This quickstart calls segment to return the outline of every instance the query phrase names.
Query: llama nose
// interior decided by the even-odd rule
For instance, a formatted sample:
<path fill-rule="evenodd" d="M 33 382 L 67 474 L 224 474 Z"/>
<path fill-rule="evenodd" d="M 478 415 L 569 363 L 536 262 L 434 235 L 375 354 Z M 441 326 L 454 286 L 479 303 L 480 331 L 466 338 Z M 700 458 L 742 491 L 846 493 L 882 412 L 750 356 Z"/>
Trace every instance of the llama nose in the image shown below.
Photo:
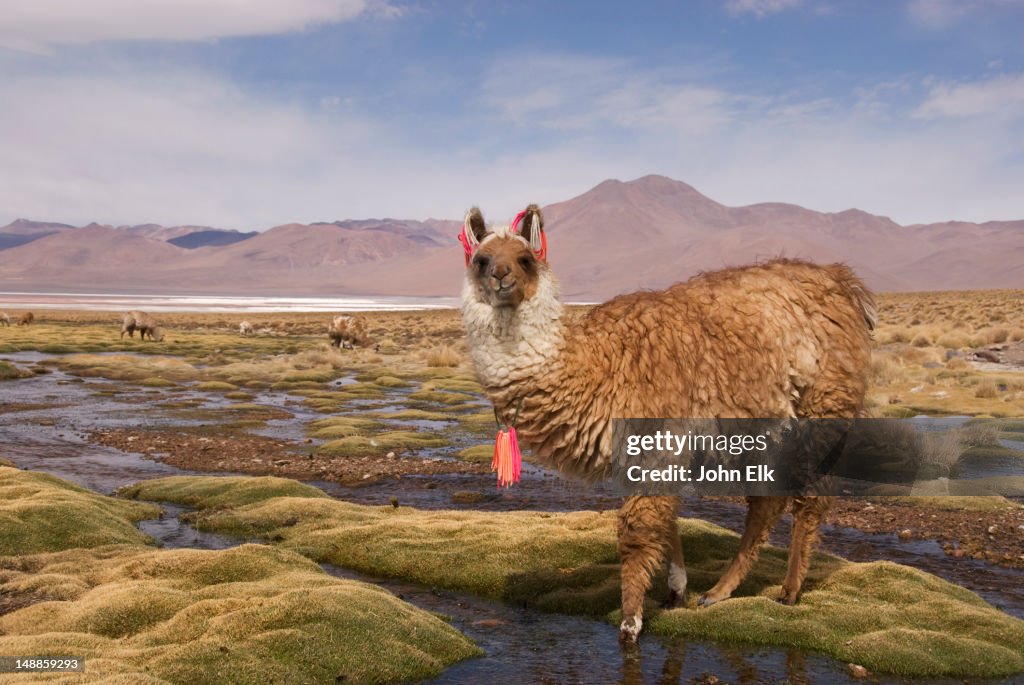
<path fill-rule="evenodd" d="M 495 265 L 492 270 L 491 274 L 494 279 L 500 283 L 511 271 L 510 267 L 506 265 L 500 264 L 502 265 Z"/>

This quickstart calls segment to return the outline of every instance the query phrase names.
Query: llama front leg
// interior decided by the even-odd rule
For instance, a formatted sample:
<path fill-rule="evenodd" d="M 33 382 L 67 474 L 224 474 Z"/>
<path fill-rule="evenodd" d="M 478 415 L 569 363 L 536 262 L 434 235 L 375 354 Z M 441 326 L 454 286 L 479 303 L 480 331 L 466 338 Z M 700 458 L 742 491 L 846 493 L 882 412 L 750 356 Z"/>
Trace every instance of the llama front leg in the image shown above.
<path fill-rule="evenodd" d="M 757 559 L 761 548 L 767 539 L 772 529 L 785 509 L 788 502 L 787 497 L 748 497 L 748 510 L 745 527 L 737 554 L 726 571 L 719 580 L 716 585 L 701 597 L 698 602 L 699 606 L 706 607 L 729 597 L 742 582 Z"/>
<path fill-rule="evenodd" d="M 618 532 L 618 547 L 621 563 L 621 585 L 623 618 L 620 628 L 620 639 L 626 642 L 635 642 L 641 630 L 645 597 L 655 571 L 662 562 L 669 545 L 666 534 L 665 523 L 670 513 L 674 518 L 678 503 L 678 498 L 665 496 L 653 497 L 634 496 L 628 498 L 619 513 Z"/>
<path fill-rule="evenodd" d="M 778 601 L 788 605 L 795 604 L 808 571 L 814 546 L 817 541 L 821 522 L 834 501 L 833 497 L 801 497 L 795 499 L 793 509 L 793 524 L 789 554 L 787 572 Z"/>

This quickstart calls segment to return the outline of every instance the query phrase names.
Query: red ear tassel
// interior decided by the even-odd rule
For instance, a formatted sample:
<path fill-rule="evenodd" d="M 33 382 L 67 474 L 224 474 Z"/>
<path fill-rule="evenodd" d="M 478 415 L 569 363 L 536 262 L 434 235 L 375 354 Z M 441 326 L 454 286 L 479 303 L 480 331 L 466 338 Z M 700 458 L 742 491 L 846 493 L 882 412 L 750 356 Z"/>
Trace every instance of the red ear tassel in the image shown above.
<path fill-rule="evenodd" d="M 514 426 L 498 431 L 496 436 L 494 456 L 492 462 L 492 470 L 497 472 L 497 487 L 508 487 L 514 483 L 518 483 L 520 479 L 522 458 Z"/>

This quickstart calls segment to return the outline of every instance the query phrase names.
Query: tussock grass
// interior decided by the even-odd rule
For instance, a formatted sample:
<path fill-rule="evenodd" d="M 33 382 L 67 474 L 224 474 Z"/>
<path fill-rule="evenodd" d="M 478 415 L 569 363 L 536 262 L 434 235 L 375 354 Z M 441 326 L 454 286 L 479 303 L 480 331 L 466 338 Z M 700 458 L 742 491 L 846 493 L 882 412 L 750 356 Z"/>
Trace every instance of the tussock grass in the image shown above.
<path fill-rule="evenodd" d="M 466 359 L 466 354 L 451 346 L 441 346 L 426 350 L 423 354 L 423 358 L 428 367 L 456 367 Z"/>
<path fill-rule="evenodd" d="M 618 601 L 618 568 L 615 541 L 616 516 L 611 512 L 578 513 L 425 511 L 402 507 L 367 507 L 329 499 L 272 498 L 241 508 L 210 510 L 202 517 L 204 526 L 226 534 L 267 537 L 310 558 L 334 563 L 379 576 L 396 577 L 539 607 L 546 610 L 615 617 Z M 663 577 L 656 582 L 647 626 L 655 633 L 804 648 L 861 664 L 875 671 L 910 676 L 996 677 L 1024 671 L 1024 622 L 999 612 L 974 594 L 928 574 L 887 562 L 855 564 L 827 555 L 817 554 L 801 602 L 792 608 L 774 603 L 785 569 L 785 552 L 769 547 L 735 598 L 705 610 L 685 609 L 657 612 L 653 606 L 667 591 Z M 697 594 L 711 586 L 736 552 L 738 535 L 703 521 L 683 520 L 679 524 L 687 560 L 693 603 Z M 156 481 L 139 485 L 142 498 L 165 487 Z M 177 487 L 195 487 L 186 478 Z"/>
<path fill-rule="evenodd" d="M 408 394 L 409 401 L 421 403 L 453 405 L 462 404 L 476 400 L 476 397 L 464 393 L 443 391 L 439 390 L 422 390 Z"/>
<path fill-rule="evenodd" d="M 377 683 L 423 678 L 439 674 L 447 665 L 480 653 L 469 640 L 439 618 L 407 604 L 386 591 L 364 583 L 333 578 L 309 560 L 288 551 L 254 544 L 217 552 L 193 550 L 159 551 L 113 546 L 4 560 L 0 573 L 0 592 L 34 592 L 60 601 L 43 601 L 0 617 L 0 654 L 76 654 L 88 659 L 89 680 L 118 675 L 125 682 L 220 684 L 328 682 Z"/>
<path fill-rule="evenodd" d="M 238 390 L 238 386 L 229 382 L 221 381 L 204 381 L 196 384 L 196 389 L 203 391 L 221 391 L 226 392 Z"/>
<path fill-rule="evenodd" d="M 323 491 L 291 479 L 268 476 L 260 477 L 198 477 L 176 476 L 143 482 L 120 489 L 117 494 L 122 498 L 161 501 L 201 508 L 220 507 L 238 507 L 280 497 L 297 498 L 324 498 L 328 497 Z"/>
<path fill-rule="evenodd" d="M 450 443 L 447 439 L 435 434 L 425 433 L 420 433 L 413 431 L 389 431 L 368 436 L 352 435 L 329 441 L 317 447 L 315 451 L 321 454 L 345 456 L 360 456 L 370 454 L 380 454 L 393 450 L 444 447 Z M 322 432 L 329 432 L 333 429 L 322 429 Z"/>
<path fill-rule="evenodd" d="M 494 452 L 494 444 L 485 444 L 469 447 L 459 451 L 458 456 L 463 460 L 476 463 L 492 463 Z"/>
<path fill-rule="evenodd" d="M 103 496 L 49 475 L 20 470 L 0 465 L 0 556 L 26 554 L 119 543 L 146 544 L 152 541 L 135 527 L 134 522 L 160 516 L 160 508 L 151 504 L 131 502 Z"/>
<path fill-rule="evenodd" d="M 0 361 L 0 381 L 17 379 L 29 377 L 34 375 L 30 372 L 22 369 L 9 362 L 4 361 Z"/>
<path fill-rule="evenodd" d="M 311 437 L 328 440 L 360 435 L 367 432 L 380 431 L 386 429 L 386 424 L 373 419 L 359 417 L 341 416 L 314 421 L 307 425 L 307 432 Z"/>

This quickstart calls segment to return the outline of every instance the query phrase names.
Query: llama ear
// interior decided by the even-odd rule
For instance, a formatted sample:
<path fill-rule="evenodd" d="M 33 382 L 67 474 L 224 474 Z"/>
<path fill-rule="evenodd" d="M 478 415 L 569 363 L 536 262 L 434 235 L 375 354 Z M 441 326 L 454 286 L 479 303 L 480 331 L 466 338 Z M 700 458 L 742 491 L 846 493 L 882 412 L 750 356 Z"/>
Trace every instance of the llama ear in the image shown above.
<path fill-rule="evenodd" d="M 465 220 L 465 224 L 471 232 L 472 237 L 475 243 L 479 243 L 488 234 L 485 221 L 481 211 L 478 207 L 472 207 L 467 214 Z"/>
<path fill-rule="evenodd" d="M 542 261 L 546 261 L 546 238 L 543 231 L 544 221 L 539 206 L 531 203 L 518 217 L 513 229 L 517 233 L 529 243 L 535 254 Z"/>
<path fill-rule="evenodd" d="M 522 237 L 532 244 L 539 239 L 539 233 L 543 230 L 544 222 L 539 206 L 535 204 L 530 204 L 520 215 L 517 224 L 512 228 Z"/>

